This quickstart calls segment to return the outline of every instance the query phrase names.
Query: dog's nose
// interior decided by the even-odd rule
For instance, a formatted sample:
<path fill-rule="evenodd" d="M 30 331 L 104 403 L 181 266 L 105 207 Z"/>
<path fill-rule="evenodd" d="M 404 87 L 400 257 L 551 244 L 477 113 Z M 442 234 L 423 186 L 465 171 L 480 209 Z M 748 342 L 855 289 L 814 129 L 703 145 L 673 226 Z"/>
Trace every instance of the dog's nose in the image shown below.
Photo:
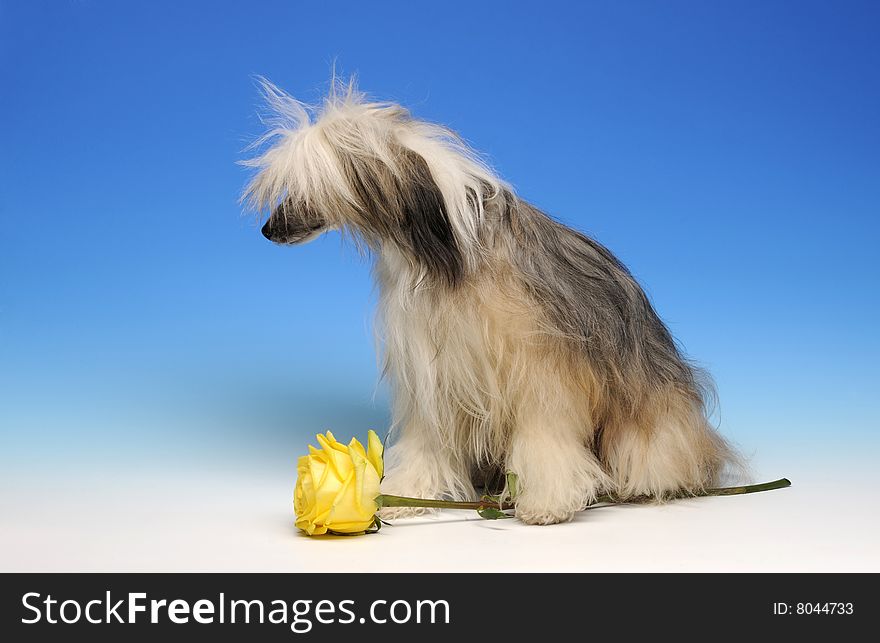
<path fill-rule="evenodd" d="M 269 240 L 272 240 L 272 234 L 270 226 L 270 221 L 268 221 L 261 227 L 261 232 L 264 237 Z"/>

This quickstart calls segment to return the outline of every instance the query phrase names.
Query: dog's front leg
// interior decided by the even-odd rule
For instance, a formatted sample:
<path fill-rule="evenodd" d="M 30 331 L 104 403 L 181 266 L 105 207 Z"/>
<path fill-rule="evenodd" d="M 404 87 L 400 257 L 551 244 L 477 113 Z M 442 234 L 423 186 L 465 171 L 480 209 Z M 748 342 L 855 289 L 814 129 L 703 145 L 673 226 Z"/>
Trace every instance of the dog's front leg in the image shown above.
<path fill-rule="evenodd" d="M 607 484 L 607 478 L 597 458 L 588 447 L 591 431 L 588 420 L 571 411 L 571 406 L 562 398 L 558 388 L 548 386 L 543 394 L 526 401 L 519 411 L 517 424 L 513 433 L 506 462 L 507 468 L 518 476 L 518 491 L 515 500 L 517 517 L 529 524 L 553 524 L 570 520 L 575 513 L 591 503 Z"/>
<path fill-rule="evenodd" d="M 386 456 L 386 474 L 381 486 L 382 493 L 387 494 L 430 499 L 476 500 L 476 493 L 470 478 L 470 467 L 463 453 L 440 444 L 436 434 L 417 424 L 411 424 L 402 430 L 398 441 L 388 449 Z M 410 517 L 430 512 L 427 508 L 390 507 L 380 510 L 380 517 L 387 519 Z"/>

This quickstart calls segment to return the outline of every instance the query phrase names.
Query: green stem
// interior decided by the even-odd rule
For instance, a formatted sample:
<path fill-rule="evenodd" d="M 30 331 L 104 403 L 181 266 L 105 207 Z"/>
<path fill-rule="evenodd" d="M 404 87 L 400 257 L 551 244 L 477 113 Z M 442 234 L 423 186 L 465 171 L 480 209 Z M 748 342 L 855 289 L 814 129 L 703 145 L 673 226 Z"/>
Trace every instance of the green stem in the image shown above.
<path fill-rule="evenodd" d="M 704 494 L 696 494 L 699 495 L 710 495 L 714 496 L 737 495 L 753 493 L 790 487 L 792 483 L 786 478 L 782 478 L 777 480 L 769 482 L 744 486 L 710 489 Z"/>
<path fill-rule="evenodd" d="M 730 487 L 710 488 L 696 492 L 683 492 L 672 497 L 676 498 L 741 495 L 785 488 L 791 486 L 791 482 L 786 477 L 774 481 L 750 485 Z M 648 496 L 640 496 L 623 499 L 616 498 L 611 495 L 603 495 L 598 497 L 594 504 L 632 504 L 649 502 L 653 499 Z"/>
<path fill-rule="evenodd" d="M 425 499 L 384 494 L 377 497 L 375 500 L 379 507 L 416 507 L 437 508 L 464 509 L 477 510 L 489 507 L 505 509 L 512 509 L 514 505 L 505 501 L 499 508 L 499 503 L 489 500 L 484 500 L 476 502 L 452 501 L 432 499 Z"/>
<path fill-rule="evenodd" d="M 488 508 L 510 509 L 514 508 L 514 503 L 508 502 L 499 503 L 489 499 L 485 499 L 475 502 L 467 502 L 417 498 L 384 494 L 376 497 L 375 501 L 379 507 L 417 507 L 477 510 Z M 791 482 L 786 477 L 774 481 L 757 484 L 733 487 L 711 488 L 699 492 L 679 494 L 677 498 L 738 495 L 767 491 L 784 488 L 791 486 Z M 598 497 L 591 505 L 602 504 L 629 504 L 651 501 L 650 497 L 642 496 L 625 499 L 619 499 L 607 494 Z"/>

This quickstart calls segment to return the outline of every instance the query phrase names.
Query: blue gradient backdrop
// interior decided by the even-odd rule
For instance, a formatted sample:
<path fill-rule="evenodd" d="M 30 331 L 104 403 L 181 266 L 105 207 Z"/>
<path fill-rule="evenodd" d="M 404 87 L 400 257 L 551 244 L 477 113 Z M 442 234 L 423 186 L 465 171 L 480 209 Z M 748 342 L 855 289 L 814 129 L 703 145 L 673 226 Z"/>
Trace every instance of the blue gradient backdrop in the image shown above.
<path fill-rule="evenodd" d="M 82 2 L 0 2 L 0 459 L 7 470 L 75 462 L 78 476 L 150 462 L 181 469 L 252 454 L 255 462 L 288 466 L 310 434 L 330 427 L 345 437 L 388 425 L 388 392 L 379 386 L 370 328 L 374 300 L 368 266 L 333 233 L 301 249 L 274 248 L 236 203 L 247 173 L 234 163 L 260 129 L 252 74 L 263 74 L 304 100 L 314 101 L 326 86 L 333 60 L 342 73 L 357 72 L 363 89 L 459 130 L 529 199 L 565 222 L 598 237 L 629 265 L 689 354 L 713 371 L 720 391 L 722 428 L 751 454 L 799 443 L 815 455 L 847 440 L 875 449 L 878 420 L 878 242 L 880 235 L 880 5 L 873 2 L 585 2 L 581 3 L 371 2 Z"/>

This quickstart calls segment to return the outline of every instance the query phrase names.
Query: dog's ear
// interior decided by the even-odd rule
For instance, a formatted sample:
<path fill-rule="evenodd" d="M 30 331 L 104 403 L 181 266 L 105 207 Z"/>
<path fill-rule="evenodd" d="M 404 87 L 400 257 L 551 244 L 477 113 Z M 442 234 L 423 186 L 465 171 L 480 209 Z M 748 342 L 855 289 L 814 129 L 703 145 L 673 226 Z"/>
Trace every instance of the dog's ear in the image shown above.
<path fill-rule="evenodd" d="M 447 206 L 425 160 L 415 152 L 402 146 L 395 149 L 395 168 L 373 158 L 366 159 L 359 155 L 340 155 L 340 161 L 356 198 L 362 204 L 357 223 L 362 233 L 381 242 L 393 242 L 431 277 L 449 286 L 456 286 L 464 276 L 464 259 L 449 218 Z"/>
<path fill-rule="evenodd" d="M 446 204 L 425 160 L 415 152 L 405 149 L 402 154 L 404 162 L 406 180 L 400 191 L 401 195 L 403 240 L 413 255 L 429 274 L 444 281 L 448 286 L 454 286 L 461 281 L 464 273 L 464 260 L 453 229 Z"/>

